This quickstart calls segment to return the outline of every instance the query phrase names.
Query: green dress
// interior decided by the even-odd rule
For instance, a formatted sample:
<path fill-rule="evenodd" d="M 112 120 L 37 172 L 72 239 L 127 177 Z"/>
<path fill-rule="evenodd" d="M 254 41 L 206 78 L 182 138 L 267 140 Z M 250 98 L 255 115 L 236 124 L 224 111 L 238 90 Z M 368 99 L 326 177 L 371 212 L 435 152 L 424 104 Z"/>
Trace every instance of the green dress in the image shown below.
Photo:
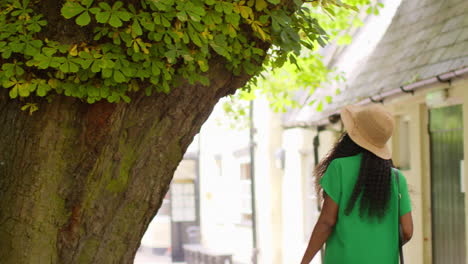
<path fill-rule="evenodd" d="M 344 213 L 347 204 L 349 200 L 358 177 L 362 154 L 354 156 L 336 159 L 331 162 L 320 182 L 324 190 L 339 206 L 338 218 L 334 230 L 327 241 L 324 260 L 324 264 L 398 264 L 398 222 L 397 212 L 398 200 L 397 183 L 395 177 L 392 177 L 392 191 L 391 198 L 388 210 L 385 216 L 380 220 L 368 218 L 360 218 L 359 211 L 360 198 L 356 201 L 356 205 L 349 216 Z M 400 202 L 400 210 L 399 215 L 401 216 L 411 211 L 411 205 L 406 180 L 403 175 L 399 173 L 400 192 L 402 196 Z"/>

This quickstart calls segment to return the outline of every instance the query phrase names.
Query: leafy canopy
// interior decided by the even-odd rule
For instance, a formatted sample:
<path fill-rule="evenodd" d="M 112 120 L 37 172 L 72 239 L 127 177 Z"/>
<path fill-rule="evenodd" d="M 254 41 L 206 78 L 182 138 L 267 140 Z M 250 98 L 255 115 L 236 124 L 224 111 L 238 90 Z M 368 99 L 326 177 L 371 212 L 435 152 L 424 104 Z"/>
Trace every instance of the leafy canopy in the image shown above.
<path fill-rule="evenodd" d="M 352 39 L 350 32 L 363 24 L 362 20 L 365 14 L 361 12 L 356 12 L 356 8 L 365 8 L 367 15 L 378 15 L 383 4 L 377 1 L 365 0 L 344 0 L 348 8 L 343 8 L 338 5 L 329 5 L 315 1 L 303 5 L 310 7 L 310 15 L 319 22 L 321 27 L 326 33 L 326 37 L 316 39 L 310 49 L 303 50 L 301 55 L 286 63 L 281 67 L 269 67 L 262 73 L 260 78 L 255 78 L 248 84 L 247 89 L 242 89 L 232 96 L 223 105 L 225 111 L 235 123 L 240 123 L 249 106 L 246 101 L 255 99 L 257 95 L 261 95 L 268 99 L 273 110 L 284 112 L 292 108 L 300 108 L 306 105 L 313 105 L 317 111 L 321 111 L 324 106 L 332 101 L 334 96 L 341 92 L 339 87 L 345 80 L 344 75 L 335 68 L 325 64 L 320 53 L 320 48 L 332 42 L 339 47 L 351 43 Z M 315 93 L 317 89 L 321 89 L 321 96 Z"/>
<path fill-rule="evenodd" d="M 183 78 L 192 84 L 199 83 L 209 86 L 209 81 L 205 74 L 209 69 L 209 60 L 215 56 L 222 56 L 226 61 L 226 68 L 236 74 L 245 73 L 253 75 L 268 67 L 279 67 L 287 61 L 294 63 L 304 47 L 313 50 L 315 43 L 325 43 L 326 33 L 312 13 L 313 7 L 305 6 L 302 0 L 285 1 L 275 0 L 134 0 L 130 1 L 96 0 L 62 0 L 60 14 L 55 14 L 58 19 L 52 20 L 52 15 L 43 13 L 47 8 L 41 0 L 2 0 L 0 4 L 0 83 L 8 90 L 11 98 L 31 98 L 35 96 L 51 98 L 56 94 L 71 96 L 92 103 L 104 99 L 110 102 L 130 101 L 130 93 L 144 89 L 148 97 L 156 92 L 167 92 Z M 323 7 L 352 8 L 338 0 L 320 0 L 311 2 Z M 67 38 L 54 31 L 53 27 L 58 27 L 82 37 Z M 33 103 L 24 109 L 34 110 Z M 269 52 L 265 52 L 267 47 L 272 47 Z"/>

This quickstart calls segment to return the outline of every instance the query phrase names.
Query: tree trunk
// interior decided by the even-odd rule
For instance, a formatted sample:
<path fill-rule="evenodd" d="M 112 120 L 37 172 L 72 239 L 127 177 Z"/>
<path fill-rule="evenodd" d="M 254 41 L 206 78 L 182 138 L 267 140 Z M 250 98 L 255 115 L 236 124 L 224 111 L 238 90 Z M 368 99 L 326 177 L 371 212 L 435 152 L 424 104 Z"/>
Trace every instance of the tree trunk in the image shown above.
<path fill-rule="evenodd" d="M 158 210 L 167 191 L 174 172 L 186 149 L 220 98 L 233 92 L 249 79 L 246 75 L 235 77 L 224 68 L 222 59 L 218 58 L 212 61 L 209 76 L 212 84 L 208 87 L 184 84 L 173 89 L 169 95 L 159 94 L 152 96 L 136 95 L 130 104 L 100 102 L 90 105 L 73 98 L 57 95 L 50 104 L 46 100 L 38 101 L 39 110 L 31 115 L 19 110 L 25 102 L 9 99 L 6 90 L 0 91 L 0 257 L 2 264 L 13 263 L 132 263 L 141 238 L 152 218 Z"/>

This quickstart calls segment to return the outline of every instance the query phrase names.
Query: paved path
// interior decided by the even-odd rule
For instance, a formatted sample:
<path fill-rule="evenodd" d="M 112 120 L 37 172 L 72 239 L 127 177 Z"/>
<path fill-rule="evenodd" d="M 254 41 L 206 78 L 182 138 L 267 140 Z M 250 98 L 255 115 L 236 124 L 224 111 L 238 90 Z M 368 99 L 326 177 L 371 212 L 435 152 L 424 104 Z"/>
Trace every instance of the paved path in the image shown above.
<path fill-rule="evenodd" d="M 156 255 L 154 254 L 150 251 L 146 250 L 142 250 L 140 249 L 137 253 L 134 260 L 134 264 L 182 264 L 186 264 L 182 262 L 172 262 L 170 256 L 160 255 Z"/>

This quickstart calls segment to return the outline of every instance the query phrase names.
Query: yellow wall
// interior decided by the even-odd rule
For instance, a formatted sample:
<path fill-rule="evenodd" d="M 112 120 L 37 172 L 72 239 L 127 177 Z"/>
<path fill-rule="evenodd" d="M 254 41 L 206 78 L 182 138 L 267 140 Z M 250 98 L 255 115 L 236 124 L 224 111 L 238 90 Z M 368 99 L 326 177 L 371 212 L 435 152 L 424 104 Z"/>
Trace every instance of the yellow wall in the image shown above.
<path fill-rule="evenodd" d="M 428 130 L 428 109 L 425 99 L 427 93 L 437 90 L 447 88 L 449 92 L 449 97 L 443 106 L 462 104 L 464 105 L 464 120 L 465 128 L 468 123 L 468 108 L 465 102 L 468 102 L 468 80 L 464 79 L 458 79 L 453 82 L 450 87 L 447 83 L 433 85 L 424 89 L 418 90 L 415 95 L 405 95 L 391 100 L 387 100 L 385 104 L 387 107 L 397 118 L 406 115 L 410 117 L 411 123 L 410 127 L 411 149 L 411 168 L 403 172 L 407 179 L 412 191 L 411 195 L 413 208 L 414 234 L 412 241 L 405 248 L 405 258 L 408 263 L 421 263 L 428 264 L 432 263 L 431 211 L 430 160 L 430 146 Z M 464 152 L 468 154 L 468 129 L 464 129 Z M 397 139 L 394 138 L 394 152 L 398 149 Z M 468 199 L 465 203 L 466 208 L 465 212 L 468 212 Z M 468 213 L 465 213 L 465 217 L 468 224 Z M 467 160 L 465 158 L 465 167 L 468 166 Z M 468 175 L 465 173 L 465 180 Z M 468 233 L 466 241 L 468 242 Z"/>
<path fill-rule="evenodd" d="M 412 240 L 404 247 L 404 251 L 406 262 L 414 264 L 423 263 L 423 259 L 421 257 L 423 253 L 424 230 L 423 211 L 424 213 L 422 182 L 425 176 L 422 172 L 422 166 L 421 164 L 423 152 L 420 147 L 424 145 L 421 141 L 421 133 L 424 133 L 423 129 L 418 121 L 423 114 L 418 104 L 407 104 L 403 105 L 396 105 L 392 112 L 396 117 L 397 119 L 407 117 L 410 121 L 409 134 L 411 147 L 410 148 L 410 168 L 402 171 L 408 183 L 412 205 L 412 213 L 414 225 L 414 232 Z M 398 146 L 398 134 L 397 132 L 392 140 L 393 146 Z M 397 148 L 393 147 L 394 153 L 398 154 Z M 398 155 L 395 158 L 396 165 L 398 165 Z M 398 132 L 398 124 L 396 130 Z"/>

